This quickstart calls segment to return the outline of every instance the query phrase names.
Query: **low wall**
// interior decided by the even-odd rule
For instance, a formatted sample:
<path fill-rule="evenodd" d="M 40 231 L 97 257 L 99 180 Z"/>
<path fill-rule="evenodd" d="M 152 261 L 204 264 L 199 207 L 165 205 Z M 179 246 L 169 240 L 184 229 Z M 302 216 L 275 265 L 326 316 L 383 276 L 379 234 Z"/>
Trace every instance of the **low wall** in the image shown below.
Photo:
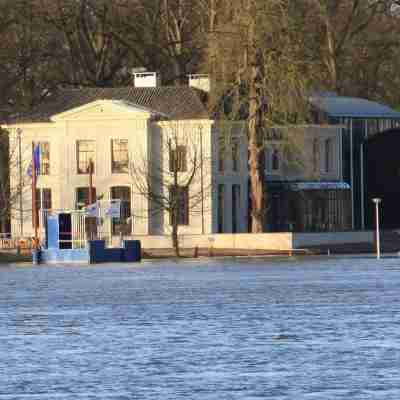
<path fill-rule="evenodd" d="M 329 245 L 351 243 L 373 243 L 373 232 L 367 231 L 355 232 L 297 233 L 272 233 L 250 234 L 221 234 L 199 235 L 183 235 L 179 236 L 180 248 L 193 248 L 197 247 L 202 248 L 229 249 L 273 250 L 285 250 L 298 249 L 321 245 Z M 143 249 L 161 249 L 172 248 L 172 243 L 171 236 L 164 235 L 151 236 L 153 235 L 133 235 L 130 239 L 140 240 Z"/>
<path fill-rule="evenodd" d="M 373 243 L 374 239 L 374 231 L 345 231 L 343 232 L 335 232 L 313 233 L 293 233 L 293 248 L 302 248 L 314 246 L 325 245 L 349 244 L 354 243 Z"/>
<path fill-rule="evenodd" d="M 292 248 L 292 233 L 267 233 L 263 234 L 222 234 L 200 235 L 181 235 L 179 238 L 180 248 L 193 248 L 197 247 L 202 248 L 229 249 L 241 249 L 264 250 L 288 250 Z M 170 236 L 135 236 L 131 237 L 138 240 L 140 240 L 144 249 L 159 249 L 172 248 L 172 241 Z"/>

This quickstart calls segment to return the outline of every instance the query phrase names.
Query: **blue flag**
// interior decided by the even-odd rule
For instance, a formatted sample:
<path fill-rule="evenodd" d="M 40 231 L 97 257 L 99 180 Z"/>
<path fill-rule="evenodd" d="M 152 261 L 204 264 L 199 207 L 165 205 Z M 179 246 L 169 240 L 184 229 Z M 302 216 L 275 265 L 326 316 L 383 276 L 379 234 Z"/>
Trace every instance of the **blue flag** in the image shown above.
<path fill-rule="evenodd" d="M 30 163 L 27 169 L 27 174 L 31 179 L 32 177 L 32 163 Z"/>
<path fill-rule="evenodd" d="M 40 171 L 40 146 L 41 145 L 37 144 L 35 146 L 34 144 L 33 155 L 33 165 L 35 169 L 36 175 L 37 176 L 39 175 Z"/>

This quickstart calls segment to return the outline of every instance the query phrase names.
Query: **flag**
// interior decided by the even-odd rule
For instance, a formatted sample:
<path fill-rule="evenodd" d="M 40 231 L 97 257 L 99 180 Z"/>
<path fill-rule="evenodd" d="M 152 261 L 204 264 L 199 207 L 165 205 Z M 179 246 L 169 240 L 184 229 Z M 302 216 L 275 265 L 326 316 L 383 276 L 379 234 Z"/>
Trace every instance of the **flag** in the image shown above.
<path fill-rule="evenodd" d="M 32 177 L 32 163 L 30 163 L 27 169 L 27 174 L 31 179 Z"/>
<path fill-rule="evenodd" d="M 121 201 L 119 200 L 110 200 L 110 201 L 109 205 L 105 208 L 105 216 L 112 218 L 120 218 L 120 213 L 121 215 L 120 209 Z"/>
<path fill-rule="evenodd" d="M 89 205 L 85 208 L 86 214 L 87 216 L 94 217 L 98 217 L 98 207 L 97 202 L 90 205 Z"/>
<path fill-rule="evenodd" d="M 40 172 L 40 146 L 39 144 L 35 144 L 33 150 L 33 157 L 32 162 L 33 166 L 35 169 L 36 176 L 38 176 Z"/>

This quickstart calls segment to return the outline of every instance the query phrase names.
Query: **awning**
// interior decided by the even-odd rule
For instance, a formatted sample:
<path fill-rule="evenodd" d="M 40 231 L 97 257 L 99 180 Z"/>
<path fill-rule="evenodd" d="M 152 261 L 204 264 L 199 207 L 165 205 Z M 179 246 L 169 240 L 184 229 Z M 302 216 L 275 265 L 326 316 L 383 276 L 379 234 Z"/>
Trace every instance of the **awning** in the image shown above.
<path fill-rule="evenodd" d="M 266 182 L 267 188 L 270 187 L 274 189 L 278 188 L 288 190 L 294 191 L 325 190 L 350 190 L 350 185 L 345 182 L 313 181 L 305 181 L 303 182 Z"/>

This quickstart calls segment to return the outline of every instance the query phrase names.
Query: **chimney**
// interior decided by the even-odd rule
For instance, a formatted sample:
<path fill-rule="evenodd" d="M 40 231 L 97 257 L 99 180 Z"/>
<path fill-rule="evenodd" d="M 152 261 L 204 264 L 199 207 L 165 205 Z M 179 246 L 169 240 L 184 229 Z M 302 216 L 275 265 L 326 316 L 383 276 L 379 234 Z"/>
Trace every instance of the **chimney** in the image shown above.
<path fill-rule="evenodd" d="M 210 79 L 208 74 L 190 74 L 189 76 L 188 74 L 189 82 L 189 86 L 192 87 L 196 88 L 205 92 L 210 92 Z"/>
<path fill-rule="evenodd" d="M 144 69 L 136 69 L 131 71 L 134 78 L 134 86 L 137 87 L 155 87 L 160 86 L 160 77 L 158 73 L 154 72 L 148 72 Z"/>

